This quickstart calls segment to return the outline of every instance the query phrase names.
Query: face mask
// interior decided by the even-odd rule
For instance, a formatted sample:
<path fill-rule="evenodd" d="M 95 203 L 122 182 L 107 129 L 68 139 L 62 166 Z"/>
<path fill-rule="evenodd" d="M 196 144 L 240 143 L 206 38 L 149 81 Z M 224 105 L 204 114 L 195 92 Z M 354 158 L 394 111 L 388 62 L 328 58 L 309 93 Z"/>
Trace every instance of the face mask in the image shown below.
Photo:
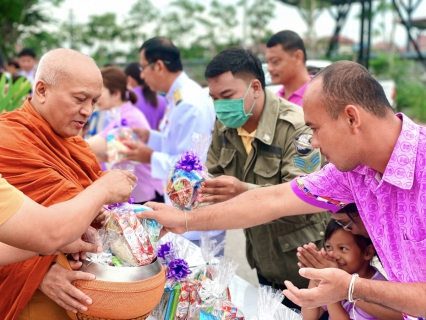
<path fill-rule="evenodd" d="M 247 121 L 250 116 L 255 104 L 255 99 L 248 113 L 245 113 L 244 104 L 244 100 L 252 85 L 250 84 L 243 98 L 239 99 L 222 99 L 214 101 L 214 105 L 217 117 L 226 127 L 231 128 L 237 128 L 243 126 Z"/>

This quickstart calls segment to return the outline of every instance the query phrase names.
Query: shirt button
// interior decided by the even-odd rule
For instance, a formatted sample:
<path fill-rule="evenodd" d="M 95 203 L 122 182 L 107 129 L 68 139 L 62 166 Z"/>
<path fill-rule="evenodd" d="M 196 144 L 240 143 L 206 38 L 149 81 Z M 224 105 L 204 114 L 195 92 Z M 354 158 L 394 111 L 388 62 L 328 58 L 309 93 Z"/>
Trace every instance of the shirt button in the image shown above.
<path fill-rule="evenodd" d="M 318 234 L 320 234 L 320 236 L 324 236 L 325 235 L 324 231 L 322 231 Z"/>
<path fill-rule="evenodd" d="M 287 242 L 285 245 L 284 243 L 284 248 L 287 249 L 289 248 L 289 244 Z"/>
<path fill-rule="evenodd" d="M 268 170 L 267 168 L 266 173 L 269 174 L 270 172 L 269 168 Z"/>

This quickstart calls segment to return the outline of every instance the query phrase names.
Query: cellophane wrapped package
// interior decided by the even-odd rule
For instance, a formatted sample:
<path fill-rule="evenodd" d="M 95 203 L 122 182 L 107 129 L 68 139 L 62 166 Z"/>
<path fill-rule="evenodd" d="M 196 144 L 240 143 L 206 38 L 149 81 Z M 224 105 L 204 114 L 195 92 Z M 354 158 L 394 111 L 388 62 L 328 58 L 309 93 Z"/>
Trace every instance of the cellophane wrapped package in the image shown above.
<path fill-rule="evenodd" d="M 128 142 L 134 142 L 138 141 L 138 137 L 132 130 L 132 129 L 127 126 L 127 122 L 124 118 L 122 121 L 116 123 L 121 123 L 121 126 L 118 126 L 108 132 L 106 139 L 107 143 L 107 162 L 118 162 L 124 158 L 123 152 L 129 150 L 125 143 Z"/>
<path fill-rule="evenodd" d="M 207 168 L 204 164 L 206 156 L 211 140 L 211 134 L 193 134 L 192 136 L 192 148 L 183 154 L 180 159 L 170 171 L 167 177 L 167 186 L 166 191 L 173 206 L 182 210 L 190 210 L 196 208 L 202 204 L 199 201 L 202 196 L 198 191 L 203 181 L 210 178 Z"/>
<path fill-rule="evenodd" d="M 294 310 L 287 307 L 281 304 L 284 299 L 284 296 L 280 290 L 276 290 L 268 286 L 259 286 L 259 293 L 257 305 L 258 305 L 258 316 L 251 317 L 251 320 L 301 320 L 302 318 L 299 310 Z"/>
<path fill-rule="evenodd" d="M 152 221 L 146 221 L 146 219 L 139 219 L 135 213 L 146 210 L 151 210 L 151 208 L 142 206 L 125 203 L 116 204 L 108 206 L 108 210 L 110 215 L 104 227 L 98 230 L 98 237 L 97 241 L 102 244 L 103 252 L 98 254 L 88 254 L 87 259 L 93 262 L 111 266 L 121 267 L 126 266 L 135 267 L 147 265 L 153 262 L 156 258 L 156 254 L 151 239 L 158 239 L 159 232 L 162 227 Z"/>

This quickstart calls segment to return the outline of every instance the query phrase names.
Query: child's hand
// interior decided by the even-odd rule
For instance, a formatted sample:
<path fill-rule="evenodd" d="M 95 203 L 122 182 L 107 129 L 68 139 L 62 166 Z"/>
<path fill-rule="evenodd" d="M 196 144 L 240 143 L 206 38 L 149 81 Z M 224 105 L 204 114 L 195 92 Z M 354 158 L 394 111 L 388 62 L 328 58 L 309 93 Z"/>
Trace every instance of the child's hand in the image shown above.
<path fill-rule="evenodd" d="M 324 249 L 319 250 L 313 243 L 308 243 L 310 244 L 302 246 L 297 249 L 297 256 L 300 262 L 298 264 L 299 268 L 307 267 L 319 269 L 328 268 L 338 268 L 338 265 L 334 258 L 330 257 L 325 251 Z"/>

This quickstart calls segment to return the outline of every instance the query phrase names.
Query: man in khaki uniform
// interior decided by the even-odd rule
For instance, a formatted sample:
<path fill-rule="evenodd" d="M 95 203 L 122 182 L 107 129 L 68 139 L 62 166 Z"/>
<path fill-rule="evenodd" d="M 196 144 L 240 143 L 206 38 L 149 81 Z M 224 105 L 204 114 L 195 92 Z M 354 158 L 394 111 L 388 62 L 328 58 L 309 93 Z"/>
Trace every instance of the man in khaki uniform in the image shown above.
<path fill-rule="evenodd" d="M 305 125 L 302 108 L 276 96 L 265 88 L 264 77 L 260 61 L 248 51 L 237 48 L 229 48 L 218 54 L 207 67 L 205 74 L 208 81 L 210 94 L 214 101 L 217 118 L 214 128 L 212 143 L 208 152 L 207 165 L 209 172 L 217 178 L 205 182 L 201 191 L 207 195 L 204 201 L 220 202 L 231 198 L 249 189 L 291 181 L 294 177 L 319 170 L 321 166 L 321 156 L 319 150 L 314 150 L 311 145 L 311 130 Z M 270 285 L 278 289 L 284 289 L 284 280 L 291 280 L 298 287 L 308 287 L 308 280 L 298 275 L 297 247 L 313 241 L 319 248 L 323 245 L 322 241 L 328 218 L 326 213 L 287 217 L 279 219 L 270 223 L 250 228 L 244 230 L 246 237 L 246 254 L 250 266 L 257 269 L 260 284 Z M 286 298 L 284 304 L 292 308 L 299 307 Z"/>

